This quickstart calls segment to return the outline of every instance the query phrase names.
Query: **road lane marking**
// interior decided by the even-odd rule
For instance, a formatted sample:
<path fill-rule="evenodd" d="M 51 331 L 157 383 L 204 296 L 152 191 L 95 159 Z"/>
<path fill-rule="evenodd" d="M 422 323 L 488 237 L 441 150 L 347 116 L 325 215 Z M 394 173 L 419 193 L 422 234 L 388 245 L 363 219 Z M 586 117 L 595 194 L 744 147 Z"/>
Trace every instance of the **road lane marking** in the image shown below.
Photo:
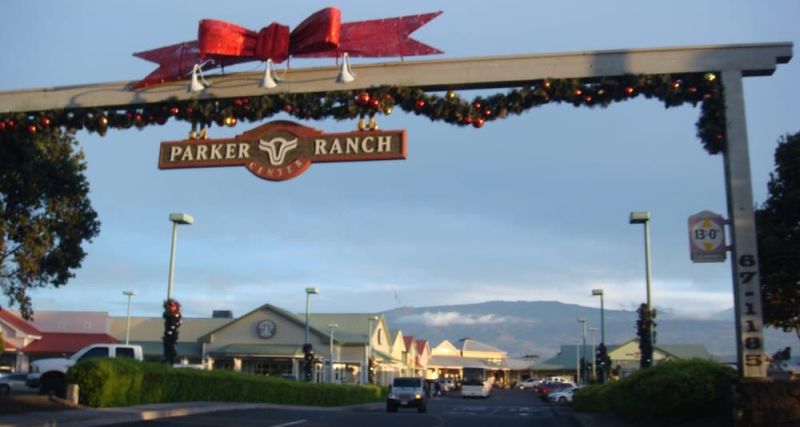
<path fill-rule="evenodd" d="M 307 422 L 307 420 L 303 419 L 301 420 L 299 420 L 281 424 L 270 426 L 273 427 L 286 427 L 294 425 L 301 424 Z"/>

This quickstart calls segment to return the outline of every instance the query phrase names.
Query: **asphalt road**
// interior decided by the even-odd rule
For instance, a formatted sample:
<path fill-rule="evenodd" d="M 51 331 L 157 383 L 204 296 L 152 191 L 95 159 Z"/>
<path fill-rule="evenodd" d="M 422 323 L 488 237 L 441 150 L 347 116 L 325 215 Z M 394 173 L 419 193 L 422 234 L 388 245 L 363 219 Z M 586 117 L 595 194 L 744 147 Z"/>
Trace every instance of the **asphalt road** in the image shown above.
<path fill-rule="evenodd" d="M 414 408 L 400 408 L 397 413 L 387 413 L 383 404 L 372 409 L 344 410 L 321 409 L 317 410 L 268 409 L 218 412 L 124 424 L 119 424 L 126 426 L 224 426 L 228 425 L 282 427 L 296 426 L 307 427 L 337 426 L 370 427 L 382 426 L 423 427 L 444 426 L 463 427 L 522 426 L 559 427 L 576 426 L 571 418 L 560 415 L 553 405 L 543 402 L 530 390 L 495 390 L 490 398 L 482 399 L 464 399 L 457 393 L 429 400 L 427 413 L 421 414 Z"/>

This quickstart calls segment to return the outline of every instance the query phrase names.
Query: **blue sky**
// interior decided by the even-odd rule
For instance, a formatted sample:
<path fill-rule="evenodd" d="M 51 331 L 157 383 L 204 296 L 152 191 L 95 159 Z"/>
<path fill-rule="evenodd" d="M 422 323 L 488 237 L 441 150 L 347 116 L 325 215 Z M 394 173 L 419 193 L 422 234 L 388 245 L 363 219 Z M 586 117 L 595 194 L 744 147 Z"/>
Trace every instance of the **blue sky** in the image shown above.
<path fill-rule="evenodd" d="M 406 161 L 318 164 L 296 179 L 280 183 L 263 181 L 241 168 L 160 171 L 156 168 L 159 142 L 184 138 L 189 129 L 184 122 L 142 130 L 110 131 L 105 137 L 78 133 L 87 158 L 92 202 L 102 221 L 101 235 L 88 246 L 84 265 L 66 287 L 33 292 L 35 310 L 96 310 L 124 316 L 126 303 L 122 290 L 134 289 L 133 315 L 159 315 L 166 292 L 171 228 L 169 212 L 188 212 L 196 224 L 179 229 L 174 293 L 188 316 L 209 316 L 212 309 L 229 309 L 240 315 L 266 302 L 299 312 L 304 309 L 306 286 L 320 287 L 311 309 L 330 312 L 382 311 L 404 305 L 421 306 L 503 300 L 552 300 L 596 306 L 591 288 L 605 287 L 607 307 L 632 309 L 645 299 L 642 227 L 627 224 L 630 210 L 650 210 L 652 217 L 653 301 L 657 308 L 700 317 L 732 306 L 730 264 L 691 264 L 688 252 L 687 217 L 704 209 L 726 214 L 721 156 L 708 156 L 694 132 L 699 110 L 691 107 L 666 109 L 656 101 L 639 99 L 601 109 L 550 105 L 476 129 L 455 127 L 398 111 L 379 122 L 384 129 L 408 129 L 408 157 Z M 484 2 L 458 0 L 415 2 L 346 1 L 339 4 L 344 22 L 441 10 L 445 12 L 413 35 L 453 57 L 800 40 L 800 3 L 792 0 L 763 2 L 734 0 L 645 3 L 638 1 Z M 152 71 L 152 65 L 130 54 L 194 38 L 200 18 L 225 19 L 255 30 L 273 21 L 293 26 L 318 9 L 335 4 L 323 2 L 213 1 L 171 2 L 141 0 L 136 2 L 11 0 L 3 3 L 0 36 L 3 43 L 0 91 L 138 79 Z M 747 78 L 744 83 L 755 202 L 763 202 L 777 140 L 781 135 L 797 132 L 800 66 L 796 58 L 769 77 Z M 302 123 L 331 132 L 354 130 L 355 121 Z M 229 137 L 255 126 L 245 123 L 233 129 L 211 128 L 212 138 Z M 297 58 L 291 65 L 299 69 L 312 63 Z M 238 69 L 253 70 L 260 66 L 251 62 Z"/>

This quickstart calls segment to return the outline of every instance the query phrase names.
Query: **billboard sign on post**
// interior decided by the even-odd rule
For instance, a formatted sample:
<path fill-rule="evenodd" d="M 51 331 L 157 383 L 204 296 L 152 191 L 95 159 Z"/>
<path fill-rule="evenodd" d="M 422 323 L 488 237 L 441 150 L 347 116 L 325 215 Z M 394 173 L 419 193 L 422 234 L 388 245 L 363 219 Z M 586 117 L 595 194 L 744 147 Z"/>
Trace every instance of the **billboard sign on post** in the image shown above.
<path fill-rule="evenodd" d="M 688 226 L 690 245 L 690 253 L 692 262 L 724 262 L 726 258 L 727 249 L 725 233 L 725 221 L 721 215 L 708 211 L 702 211 L 689 217 Z"/>

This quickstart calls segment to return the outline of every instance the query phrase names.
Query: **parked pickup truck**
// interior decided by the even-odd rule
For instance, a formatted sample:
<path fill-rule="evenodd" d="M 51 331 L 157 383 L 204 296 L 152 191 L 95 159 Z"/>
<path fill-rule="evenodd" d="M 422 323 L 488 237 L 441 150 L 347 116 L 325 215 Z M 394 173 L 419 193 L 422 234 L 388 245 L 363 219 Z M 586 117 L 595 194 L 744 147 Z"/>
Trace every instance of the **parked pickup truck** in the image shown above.
<path fill-rule="evenodd" d="M 68 358 L 54 358 L 37 360 L 31 363 L 31 372 L 26 379 L 26 386 L 39 389 L 40 394 L 54 393 L 63 397 L 66 393 L 65 375 L 68 369 L 80 361 L 95 358 L 105 358 L 126 357 L 141 361 L 143 360 L 143 354 L 142 347 L 138 345 L 112 344 L 93 344 L 83 348 Z"/>

